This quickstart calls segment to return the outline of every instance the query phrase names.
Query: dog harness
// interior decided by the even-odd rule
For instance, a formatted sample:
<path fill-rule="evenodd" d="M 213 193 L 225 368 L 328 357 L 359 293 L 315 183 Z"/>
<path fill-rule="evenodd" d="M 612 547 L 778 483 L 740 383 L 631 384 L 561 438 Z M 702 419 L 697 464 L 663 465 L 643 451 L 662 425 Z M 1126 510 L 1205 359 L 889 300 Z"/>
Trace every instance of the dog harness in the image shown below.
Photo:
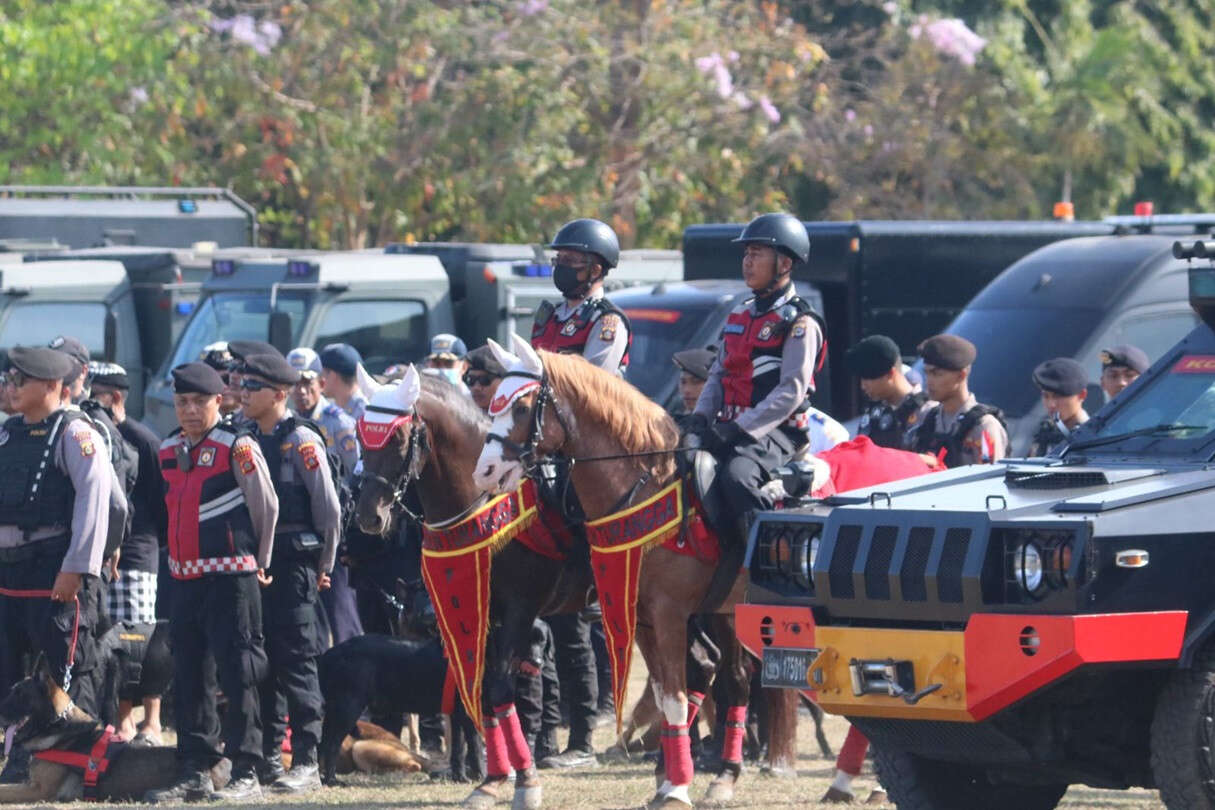
<path fill-rule="evenodd" d="M 63 765 L 81 770 L 83 774 L 83 796 L 86 801 L 96 801 L 98 783 L 118 754 L 129 744 L 116 735 L 113 726 L 107 726 L 88 754 L 58 749 L 50 749 L 33 753 L 34 758 Z"/>

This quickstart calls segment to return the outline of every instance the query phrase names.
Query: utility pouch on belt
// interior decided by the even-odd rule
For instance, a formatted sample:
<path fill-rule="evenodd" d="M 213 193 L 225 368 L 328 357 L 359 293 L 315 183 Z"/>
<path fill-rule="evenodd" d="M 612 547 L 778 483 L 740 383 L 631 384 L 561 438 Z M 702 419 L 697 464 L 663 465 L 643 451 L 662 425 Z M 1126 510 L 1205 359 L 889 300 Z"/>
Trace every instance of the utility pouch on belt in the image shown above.
<path fill-rule="evenodd" d="M 291 547 L 294 552 L 302 554 L 307 554 L 318 552 L 322 549 L 323 543 L 320 537 L 315 532 L 299 532 L 291 535 Z"/>

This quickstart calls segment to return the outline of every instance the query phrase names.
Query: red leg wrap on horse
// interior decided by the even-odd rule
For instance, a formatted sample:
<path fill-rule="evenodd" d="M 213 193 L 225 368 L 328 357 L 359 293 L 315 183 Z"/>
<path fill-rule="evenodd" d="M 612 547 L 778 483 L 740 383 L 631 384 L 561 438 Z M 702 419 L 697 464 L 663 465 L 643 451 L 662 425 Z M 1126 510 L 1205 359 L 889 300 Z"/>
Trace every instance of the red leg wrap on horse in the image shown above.
<path fill-rule="evenodd" d="M 687 694 L 688 707 L 687 724 L 689 728 L 693 727 L 704 699 L 704 693 L 689 691 Z"/>
<path fill-rule="evenodd" d="M 488 777 L 492 779 L 503 778 L 509 775 L 511 768 L 505 735 L 496 718 L 485 720 L 486 769 Z"/>
<path fill-rule="evenodd" d="M 687 725 L 673 726 L 664 723 L 664 735 L 666 742 L 664 748 L 664 752 L 666 756 L 666 773 L 668 781 L 674 786 L 687 785 L 691 783 L 693 775 L 693 764 L 690 746 L 690 739 Z"/>
<path fill-rule="evenodd" d="M 869 740 L 854 726 L 850 726 L 845 740 L 837 757 L 836 764 L 837 769 L 852 776 L 857 776 L 861 773 L 866 755 L 869 747 Z"/>
<path fill-rule="evenodd" d="M 518 772 L 522 772 L 532 767 L 532 756 L 520 723 L 519 717 L 514 704 L 510 703 L 494 708 L 494 713 L 504 737 L 510 764 Z"/>
<path fill-rule="evenodd" d="M 723 762 L 731 763 L 741 763 L 747 714 L 747 706 L 734 706 L 727 709 L 722 755 Z"/>

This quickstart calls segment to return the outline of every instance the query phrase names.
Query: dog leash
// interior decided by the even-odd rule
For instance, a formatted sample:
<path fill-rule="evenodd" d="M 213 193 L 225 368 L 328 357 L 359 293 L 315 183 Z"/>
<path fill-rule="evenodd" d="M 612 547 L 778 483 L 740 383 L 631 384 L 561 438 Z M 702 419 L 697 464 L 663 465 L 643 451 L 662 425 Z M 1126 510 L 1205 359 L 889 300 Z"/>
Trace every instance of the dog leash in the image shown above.
<path fill-rule="evenodd" d="M 80 618 L 80 605 L 78 596 L 73 596 L 74 614 L 71 640 L 69 645 L 64 680 L 62 687 L 65 692 L 69 689 L 71 681 L 71 671 L 73 667 L 78 638 Z M 0 595 L 15 598 L 49 598 L 53 595 L 51 589 L 13 589 L 0 587 Z"/>

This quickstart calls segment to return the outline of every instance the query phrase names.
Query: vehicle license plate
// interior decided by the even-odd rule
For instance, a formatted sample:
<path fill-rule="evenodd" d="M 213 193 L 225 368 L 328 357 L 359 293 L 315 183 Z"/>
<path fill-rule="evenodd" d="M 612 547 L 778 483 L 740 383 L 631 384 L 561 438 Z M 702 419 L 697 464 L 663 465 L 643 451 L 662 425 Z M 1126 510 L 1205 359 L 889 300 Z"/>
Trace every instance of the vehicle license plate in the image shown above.
<path fill-rule="evenodd" d="M 819 654 L 819 649 L 765 648 L 763 652 L 762 665 L 762 686 L 767 687 L 776 687 L 805 689 L 809 686 L 807 679 L 807 671 Z"/>

